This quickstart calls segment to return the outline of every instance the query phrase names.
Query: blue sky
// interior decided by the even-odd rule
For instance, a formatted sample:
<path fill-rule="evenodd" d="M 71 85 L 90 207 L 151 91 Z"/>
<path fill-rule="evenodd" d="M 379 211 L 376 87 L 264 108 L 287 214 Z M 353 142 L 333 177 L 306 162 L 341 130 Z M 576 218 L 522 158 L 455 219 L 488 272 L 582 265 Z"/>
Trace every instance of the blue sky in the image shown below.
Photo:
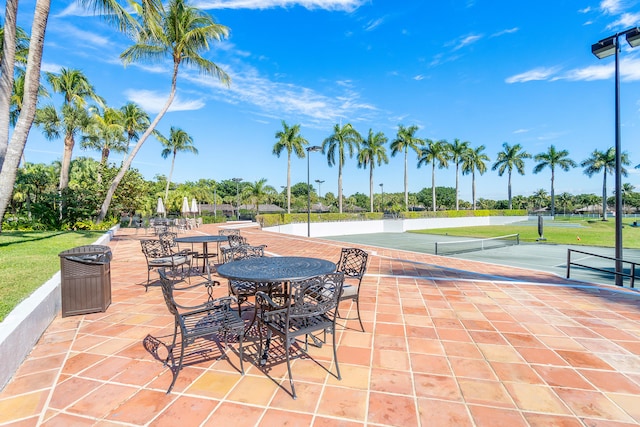
<path fill-rule="evenodd" d="M 351 123 L 361 134 L 382 131 L 392 142 L 399 124 L 419 126 L 419 138 L 469 141 L 473 147 L 484 144 L 491 160 L 486 174 L 477 178 L 477 197 L 507 199 L 507 179 L 490 168 L 504 142 L 521 144 L 532 155 L 544 152 L 551 144 L 568 151 L 578 164 L 594 150 L 614 146 L 614 57 L 599 60 L 591 54 L 590 45 L 615 33 L 640 24 L 639 0 L 573 1 L 453 0 L 438 1 L 400 0 L 200 0 L 194 3 L 230 29 L 230 37 L 204 54 L 232 76 L 230 89 L 186 67 L 180 70 L 177 99 L 157 129 L 167 136 L 172 125 L 189 132 L 200 154 L 178 154 L 173 179 L 178 182 L 239 177 L 252 182 L 264 178 L 277 189 L 286 184 L 286 155 L 279 158 L 271 153 L 282 121 L 301 125 L 301 133 L 313 145 L 321 145 L 336 123 Z M 119 107 L 132 100 L 154 115 L 167 97 L 170 85 L 170 63 L 122 65 L 118 57 L 131 41 L 73 2 L 54 0 L 45 41 L 43 70 L 57 73 L 61 67 L 81 69 L 110 106 Z M 620 57 L 622 146 L 635 166 L 640 161 L 640 48 L 631 49 L 623 38 Z M 602 175 L 588 178 L 579 167 L 570 172 L 557 172 L 556 193 L 601 193 Z M 169 173 L 170 160 L 160 157 L 161 145 L 151 137 L 133 162 L 146 178 Z M 31 132 L 24 155 L 29 162 L 50 162 L 61 157 L 63 140 L 47 141 L 36 127 Z M 403 156 L 390 157 L 388 163 L 374 169 L 375 192 L 383 182 L 385 192 L 403 192 Z M 534 160 L 526 162 L 526 176 L 513 175 L 513 194 L 530 195 L 541 187 L 550 192 L 550 170 L 533 175 Z M 337 193 L 337 166 L 329 167 L 323 153 L 310 153 L 311 180 L 324 180 L 320 191 Z M 343 186 L 346 194 L 368 193 L 369 174 L 352 158 L 345 161 Z M 409 157 L 409 191 L 431 186 L 431 165 L 418 168 L 414 153 Z M 293 157 L 292 183 L 307 181 L 307 160 Z M 455 187 L 455 168 L 437 170 L 436 185 Z M 20 25 L 29 31 L 34 1 L 21 1 Z M 461 176 L 460 198 L 471 200 L 471 177 Z M 624 180 L 640 189 L 640 172 L 632 168 Z M 100 155 L 76 148 L 75 155 Z M 110 159 L 118 163 L 121 157 L 115 153 Z M 613 190 L 613 178 L 609 178 L 608 192 Z"/>

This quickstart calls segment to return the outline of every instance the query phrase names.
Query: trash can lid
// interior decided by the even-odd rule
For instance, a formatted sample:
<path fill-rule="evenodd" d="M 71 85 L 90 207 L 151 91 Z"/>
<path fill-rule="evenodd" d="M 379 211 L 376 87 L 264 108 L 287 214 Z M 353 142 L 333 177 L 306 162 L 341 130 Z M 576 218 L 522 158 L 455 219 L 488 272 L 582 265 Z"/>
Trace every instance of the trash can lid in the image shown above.
<path fill-rule="evenodd" d="M 111 249 L 109 246 L 101 245 L 85 245 L 63 251 L 58 254 L 60 257 L 75 256 L 86 254 L 86 255 L 111 253 Z"/>

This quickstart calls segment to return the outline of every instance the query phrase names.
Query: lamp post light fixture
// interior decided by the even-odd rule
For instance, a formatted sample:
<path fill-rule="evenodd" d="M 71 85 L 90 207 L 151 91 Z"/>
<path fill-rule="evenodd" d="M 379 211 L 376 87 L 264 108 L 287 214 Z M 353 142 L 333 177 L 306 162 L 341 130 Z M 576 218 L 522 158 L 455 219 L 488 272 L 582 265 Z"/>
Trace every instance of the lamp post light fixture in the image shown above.
<path fill-rule="evenodd" d="M 310 237 L 310 214 L 311 206 L 310 199 L 311 201 L 310 192 L 311 188 L 310 183 L 310 152 L 317 152 L 322 150 L 322 147 L 318 146 L 311 146 L 306 148 L 307 154 L 307 188 L 308 198 L 307 221 L 307 236 Z"/>
<path fill-rule="evenodd" d="M 381 212 L 385 213 L 384 212 L 384 194 L 383 183 L 380 183 L 381 193 Z"/>
<path fill-rule="evenodd" d="M 233 178 L 232 181 L 236 183 L 236 194 L 237 214 L 237 220 L 239 220 L 239 182 L 240 182 L 244 179 L 240 178 Z"/>
<path fill-rule="evenodd" d="M 621 175 L 622 170 L 621 163 L 621 157 L 622 153 L 620 131 L 620 96 L 619 73 L 619 38 L 624 35 L 629 45 L 633 48 L 640 45 L 640 28 L 636 27 L 619 32 L 592 45 L 592 52 L 599 60 L 615 54 L 615 70 L 614 74 L 615 78 L 615 143 L 615 255 L 616 261 L 615 270 L 616 274 L 615 279 L 615 284 L 619 286 L 623 286 L 623 277 L 619 274 L 623 272 L 622 261 L 622 203 L 621 190 L 622 192 Z M 603 212 L 604 217 L 606 220 L 606 212 Z"/>
<path fill-rule="evenodd" d="M 320 188 L 321 190 L 321 184 L 325 182 L 326 181 L 322 180 L 316 179 L 315 181 L 318 185 L 318 196 L 321 197 L 322 197 L 321 194 Z"/>

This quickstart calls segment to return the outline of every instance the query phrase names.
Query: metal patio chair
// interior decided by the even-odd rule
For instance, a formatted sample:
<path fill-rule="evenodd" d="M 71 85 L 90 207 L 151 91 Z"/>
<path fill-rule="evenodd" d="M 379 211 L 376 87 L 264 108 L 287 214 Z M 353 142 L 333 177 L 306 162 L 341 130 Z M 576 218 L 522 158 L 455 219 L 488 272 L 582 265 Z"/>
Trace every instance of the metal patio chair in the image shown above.
<path fill-rule="evenodd" d="M 150 272 L 154 269 L 167 268 L 171 269 L 172 273 L 177 274 L 178 268 L 182 269 L 181 276 L 184 276 L 184 268 L 185 266 L 189 267 L 191 261 L 189 255 L 171 253 L 163 243 L 158 239 L 146 239 L 141 241 L 141 247 L 146 260 L 148 277 L 145 287 L 145 292 L 147 291 L 150 284 Z"/>
<path fill-rule="evenodd" d="M 357 248 L 342 248 L 340 258 L 337 264 L 336 271 L 344 274 L 345 278 L 345 283 L 339 301 L 350 300 L 356 303 L 357 314 L 361 329 L 364 333 L 364 328 L 361 317 L 360 310 L 360 291 L 362 280 L 367 268 L 368 253 L 361 249 Z M 340 316 L 338 310 L 338 316 Z"/>

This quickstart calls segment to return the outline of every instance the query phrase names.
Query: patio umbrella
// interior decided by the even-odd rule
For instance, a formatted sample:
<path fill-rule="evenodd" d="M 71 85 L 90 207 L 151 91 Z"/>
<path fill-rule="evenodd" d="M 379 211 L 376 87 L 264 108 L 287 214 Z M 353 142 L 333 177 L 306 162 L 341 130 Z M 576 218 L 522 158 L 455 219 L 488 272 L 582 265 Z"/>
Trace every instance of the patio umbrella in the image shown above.
<path fill-rule="evenodd" d="M 194 215 L 194 216 L 199 213 L 198 204 L 195 198 L 192 198 L 191 205 L 191 211 Z"/>
<path fill-rule="evenodd" d="M 187 216 L 190 212 L 190 208 L 187 197 L 185 197 L 187 196 L 183 197 L 183 201 L 181 211 L 184 216 Z"/>
<path fill-rule="evenodd" d="M 158 213 L 158 215 L 164 216 L 166 212 L 163 202 L 161 197 L 158 197 L 156 212 Z"/>

